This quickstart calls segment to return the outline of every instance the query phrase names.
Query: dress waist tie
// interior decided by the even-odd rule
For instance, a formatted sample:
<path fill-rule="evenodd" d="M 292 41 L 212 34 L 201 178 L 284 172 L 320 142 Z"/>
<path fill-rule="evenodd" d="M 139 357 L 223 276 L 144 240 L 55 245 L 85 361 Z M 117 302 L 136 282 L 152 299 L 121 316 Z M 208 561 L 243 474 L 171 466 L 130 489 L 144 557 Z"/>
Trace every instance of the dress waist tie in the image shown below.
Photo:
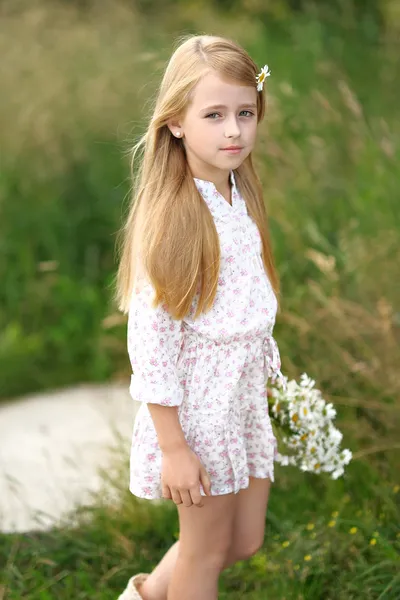
<path fill-rule="evenodd" d="M 278 345 L 272 334 L 265 337 L 263 345 L 265 365 L 266 371 L 268 378 L 271 378 L 273 383 L 278 379 L 281 383 L 285 391 L 287 391 L 287 384 L 283 375 L 281 371 L 281 362 L 279 350 Z"/>

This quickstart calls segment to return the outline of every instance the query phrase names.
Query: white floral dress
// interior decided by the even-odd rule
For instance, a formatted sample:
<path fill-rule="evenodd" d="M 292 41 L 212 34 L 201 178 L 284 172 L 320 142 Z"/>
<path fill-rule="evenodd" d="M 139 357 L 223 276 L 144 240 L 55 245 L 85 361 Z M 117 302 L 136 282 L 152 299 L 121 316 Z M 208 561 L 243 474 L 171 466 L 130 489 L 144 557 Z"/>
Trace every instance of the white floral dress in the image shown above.
<path fill-rule="evenodd" d="M 210 181 L 193 179 L 213 217 L 220 240 L 221 264 L 217 293 L 212 310 L 194 320 L 195 300 L 188 316 L 181 321 L 172 319 L 164 304 L 152 309 L 151 304 L 153 290 L 149 282 L 133 290 L 128 322 L 128 350 L 133 372 L 130 388 L 131 397 L 142 403 L 136 416 L 133 431 L 130 461 L 130 491 L 139 498 L 162 499 L 161 476 L 162 456 L 153 422 L 147 404 L 156 403 L 166 406 L 177 406 L 180 422 L 187 441 L 210 475 L 212 496 L 235 492 L 249 485 L 249 476 L 274 480 L 274 462 L 277 452 L 277 442 L 272 430 L 268 409 L 266 386 L 269 377 L 279 377 L 284 385 L 278 347 L 272 335 L 277 309 L 277 300 L 263 266 L 261 254 L 261 239 L 257 226 L 248 215 L 245 201 L 237 188 L 233 171 L 231 171 L 232 205 L 227 202 Z"/>

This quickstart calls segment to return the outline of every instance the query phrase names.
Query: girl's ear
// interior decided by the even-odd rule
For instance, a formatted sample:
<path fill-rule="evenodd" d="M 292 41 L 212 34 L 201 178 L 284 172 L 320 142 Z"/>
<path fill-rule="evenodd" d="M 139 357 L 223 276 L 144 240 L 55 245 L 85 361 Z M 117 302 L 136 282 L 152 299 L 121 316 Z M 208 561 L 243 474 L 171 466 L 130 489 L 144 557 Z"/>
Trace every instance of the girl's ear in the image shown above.
<path fill-rule="evenodd" d="M 168 121 L 167 120 L 167 125 L 171 132 L 175 137 L 183 137 L 183 132 L 181 122 L 180 120 L 175 118 Z"/>

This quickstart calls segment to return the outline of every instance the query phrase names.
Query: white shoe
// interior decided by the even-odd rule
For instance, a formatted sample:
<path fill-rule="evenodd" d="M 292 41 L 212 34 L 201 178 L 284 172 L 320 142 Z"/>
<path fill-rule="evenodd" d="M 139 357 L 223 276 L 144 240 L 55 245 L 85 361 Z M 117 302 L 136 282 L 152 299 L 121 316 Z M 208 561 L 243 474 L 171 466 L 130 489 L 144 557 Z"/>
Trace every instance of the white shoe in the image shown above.
<path fill-rule="evenodd" d="M 147 578 L 149 574 L 145 573 L 139 573 L 129 579 L 128 583 L 125 589 L 122 593 L 118 598 L 118 600 L 143 600 L 140 592 L 140 588 L 142 584 Z"/>

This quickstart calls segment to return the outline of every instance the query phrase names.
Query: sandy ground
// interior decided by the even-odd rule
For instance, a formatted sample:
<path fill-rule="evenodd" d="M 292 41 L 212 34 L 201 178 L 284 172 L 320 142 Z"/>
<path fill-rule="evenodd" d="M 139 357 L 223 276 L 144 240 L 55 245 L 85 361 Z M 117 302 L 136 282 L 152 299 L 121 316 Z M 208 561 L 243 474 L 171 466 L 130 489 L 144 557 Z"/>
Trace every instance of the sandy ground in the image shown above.
<path fill-rule="evenodd" d="M 128 384 L 103 386 L 81 386 L 46 394 L 35 395 L 0 405 L 0 532 L 46 529 L 57 523 L 62 516 L 77 505 L 91 501 L 91 493 L 100 490 L 102 481 L 99 469 L 107 468 L 118 455 L 128 457 L 134 420 L 139 405 L 129 397 Z M 130 476 L 126 472 L 126 486 Z"/>

